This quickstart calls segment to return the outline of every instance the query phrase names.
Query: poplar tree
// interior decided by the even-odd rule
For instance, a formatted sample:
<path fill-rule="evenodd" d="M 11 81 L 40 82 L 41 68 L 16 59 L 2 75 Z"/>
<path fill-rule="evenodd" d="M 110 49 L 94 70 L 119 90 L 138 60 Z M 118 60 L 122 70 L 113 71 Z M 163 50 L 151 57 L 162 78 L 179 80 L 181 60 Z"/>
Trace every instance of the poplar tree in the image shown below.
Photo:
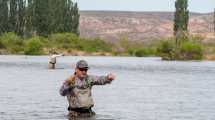
<path fill-rule="evenodd" d="M 17 0 L 18 9 L 17 12 L 17 18 L 18 16 L 17 21 L 17 29 L 16 33 L 21 36 L 25 35 L 24 34 L 25 22 L 25 13 L 26 9 L 25 11 L 26 1 L 24 0 Z"/>
<path fill-rule="evenodd" d="M 0 31 L 5 32 L 13 32 L 17 34 L 22 36 L 23 35 L 23 31 L 25 23 L 25 0 L 1 0 L 0 3 L 1 4 L 0 6 L 1 10 L 0 11 L 1 15 L 0 24 L 2 30 Z"/>
<path fill-rule="evenodd" d="M 188 28 L 189 12 L 187 8 L 188 6 L 188 0 L 176 0 L 175 3 L 175 8 L 176 8 L 174 20 L 174 34 L 176 37 L 176 45 L 178 42 L 178 38 L 185 35 L 183 34 L 186 33 L 187 33 Z"/>
<path fill-rule="evenodd" d="M 33 2 L 35 1 L 31 0 L 27 0 L 28 5 L 27 6 L 25 9 L 25 23 L 24 36 L 28 36 L 32 35 L 34 30 L 33 23 L 33 14 L 34 16 L 33 8 L 34 10 Z"/>
<path fill-rule="evenodd" d="M 75 6 L 74 4 L 73 9 L 69 10 L 72 12 L 69 12 L 73 14 L 69 17 L 73 20 L 71 20 L 72 22 L 71 21 L 72 25 L 72 30 L 70 31 L 76 34 L 79 35 L 79 22 L 80 14 L 77 12 L 79 11 L 77 3 L 75 3 Z"/>
<path fill-rule="evenodd" d="M 49 31 L 48 27 L 49 25 L 48 17 L 49 11 L 48 4 L 48 0 L 34 0 L 34 6 L 33 4 L 34 10 L 33 8 L 34 12 L 32 17 L 33 19 L 33 27 L 35 28 L 36 32 L 37 35 L 46 36 L 48 35 Z"/>
<path fill-rule="evenodd" d="M 9 20 L 9 32 L 15 32 L 15 34 L 18 28 L 16 27 L 18 27 L 17 24 L 17 18 L 18 20 L 17 12 L 17 8 L 18 4 L 17 6 L 17 0 L 9 0 L 8 4 L 9 2 L 9 18 L 8 16 Z"/>
<path fill-rule="evenodd" d="M 0 14 L 0 34 L 5 33 L 3 32 L 8 32 L 8 28 L 9 30 L 8 25 L 8 11 L 7 0 L 0 0 L 0 9 L 1 7 Z"/>
<path fill-rule="evenodd" d="M 66 10 L 65 6 L 66 7 L 65 3 L 66 5 L 65 1 L 67 0 L 49 0 L 51 1 L 50 4 L 50 8 L 49 6 L 50 12 L 50 32 L 52 33 L 65 32 L 64 29 L 64 24 L 65 24 L 63 20 L 64 20 L 65 17 L 69 17 L 67 16 L 65 16 L 65 8 Z"/>

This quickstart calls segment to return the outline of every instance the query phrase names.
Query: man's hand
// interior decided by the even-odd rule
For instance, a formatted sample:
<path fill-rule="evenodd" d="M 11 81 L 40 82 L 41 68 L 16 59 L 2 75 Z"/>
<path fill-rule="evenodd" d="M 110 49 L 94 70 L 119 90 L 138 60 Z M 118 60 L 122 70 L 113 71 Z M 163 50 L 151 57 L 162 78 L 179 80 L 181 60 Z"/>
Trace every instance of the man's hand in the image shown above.
<path fill-rule="evenodd" d="M 69 84 L 70 86 L 70 84 L 74 84 L 75 82 L 75 75 L 73 75 L 69 77 L 65 82 Z"/>
<path fill-rule="evenodd" d="M 107 79 L 111 81 L 115 79 L 115 75 L 114 75 L 111 73 L 107 75 Z"/>

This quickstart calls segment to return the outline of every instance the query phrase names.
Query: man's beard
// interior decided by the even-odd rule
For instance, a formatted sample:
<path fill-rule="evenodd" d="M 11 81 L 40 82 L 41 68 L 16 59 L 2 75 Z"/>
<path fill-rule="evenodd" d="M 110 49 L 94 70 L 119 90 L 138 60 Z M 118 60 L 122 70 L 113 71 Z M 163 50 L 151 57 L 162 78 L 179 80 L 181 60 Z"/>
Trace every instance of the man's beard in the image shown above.
<path fill-rule="evenodd" d="M 87 75 L 82 75 L 78 77 L 82 80 L 85 78 L 86 78 Z"/>

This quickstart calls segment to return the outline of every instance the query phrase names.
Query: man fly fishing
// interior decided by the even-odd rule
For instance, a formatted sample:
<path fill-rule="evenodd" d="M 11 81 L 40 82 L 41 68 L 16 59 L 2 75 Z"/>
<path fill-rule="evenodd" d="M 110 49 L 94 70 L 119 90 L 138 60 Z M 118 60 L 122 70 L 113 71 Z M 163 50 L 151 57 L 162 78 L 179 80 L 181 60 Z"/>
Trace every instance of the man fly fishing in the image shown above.
<path fill-rule="evenodd" d="M 87 116 L 87 117 L 91 116 L 95 114 L 92 110 L 92 108 L 94 105 L 93 99 L 91 95 L 91 90 L 94 85 L 101 85 L 110 84 L 115 78 L 116 77 L 112 74 L 111 73 L 105 76 L 100 76 L 88 75 L 87 72 L 89 68 L 88 64 L 85 60 L 81 60 L 77 62 L 75 70 L 75 73 L 66 80 L 63 84 L 60 89 L 60 93 L 62 96 L 66 96 L 69 104 L 68 110 L 69 112 L 69 116 L 73 117 L 82 116 Z"/>

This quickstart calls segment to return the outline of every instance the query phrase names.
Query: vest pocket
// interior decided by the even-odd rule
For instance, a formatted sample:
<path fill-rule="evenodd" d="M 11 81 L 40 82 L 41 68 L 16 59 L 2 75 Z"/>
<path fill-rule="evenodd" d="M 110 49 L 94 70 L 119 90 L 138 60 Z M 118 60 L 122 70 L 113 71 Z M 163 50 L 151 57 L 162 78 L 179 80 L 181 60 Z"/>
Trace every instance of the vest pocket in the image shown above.
<path fill-rule="evenodd" d="M 93 105 L 93 101 L 91 96 L 91 92 L 89 88 L 87 89 L 80 90 L 80 88 L 77 92 L 77 99 L 80 106 L 81 107 L 91 107 Z"/>
<path fill-rule="evenodd" d="M 88 108 L 93 106 L 94 104 L 91 94 L 91 90 L 90 88 L 82 89 L 75 88 L 73 89 L 74 95 L 75 96 L 72 96 L 68 97 L 69 105 L 73 108 Z"/>

